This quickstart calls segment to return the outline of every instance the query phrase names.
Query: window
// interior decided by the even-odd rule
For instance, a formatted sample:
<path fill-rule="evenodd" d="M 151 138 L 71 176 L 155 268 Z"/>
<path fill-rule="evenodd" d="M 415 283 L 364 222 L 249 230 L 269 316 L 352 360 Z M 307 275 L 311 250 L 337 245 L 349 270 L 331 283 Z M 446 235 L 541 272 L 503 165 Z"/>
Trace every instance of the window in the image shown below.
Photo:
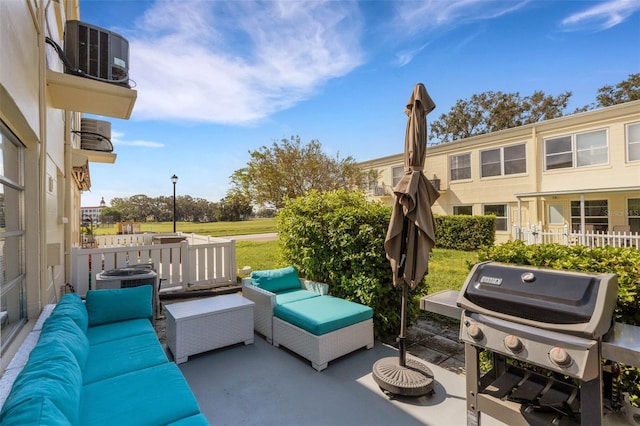
<path fill-rule="evenodd" d="M 607 130 L 603 130 L 571 135 L 545 140 L 545 154 L 546 170 L 582 167 L 604 164 L 608 163 L 608 155 Z"/>
<path fill-rule="evenodd" d="M 456 215 L 472 215 L 472 206 L 468 205 L 464 205 L 466 206 L 453 206 L 453 214 Z"/>
<path fill-rule="evenodd" d="M 640 123 L 636 123 L 627 125 L 627 159 L 629 162 L 636 161 L 640 161 Z"/>
<path fill-rule="evenodd" d="M 450 173 L 452 181 L 458 180 L 471 179 L 471 153 L 466 153 L 464 154 L 456 155 L 450 157 Z"/>
<path fill-rule="evenodd" d="M 608 200 L 584 200 L 585 210 L 585 225 L 597 232 L 607 232 L 608 228 Z M 581 219 L 580 210 L 580 201 L 571 201 L 571 227 L 573 232 L 579 232 L 580 230 Z"/>
<path fill-rule="evenodd" d="M 393 167 L 392 170 L 392 185 L 395 189 L 395 187 L 398 183 L 404 174 L 404 168 L 403 166 L 399 167 Z"/>
<path fill-rule="evenodd" d="M 496 215 L 495 222 L 496 231 L 508 231 L 507 208 L 507 204 L 496 204 L 492 205 L 484 205 L 484 215 Z"/>
<path fill-rule="evenodd" d="M 24 224 L 22 203 L 23 191 L 23 147 L 4 125 L 0 122 L 0 253 L 0 345 L 3 350 L 18 332 L 26 320 L 26 298 L 24 264 Z"/>
<path fill-rule="evenodd" d="M 522 173 L 526 172 L 526 144 L 520 144 L 518 145 L 503 147 L 480 152 L 481 160 L 481 176 L 486 177 L 508 175 Z"/>
<path fill-rule="evenodd" d="M 552 225 L 564 225 L 564 204 L 550 204 L 548 207 L 549 212 L 548 217 L 548 223 Z"/>
<path fill-rule="evenodd" d="M 627 208 L 628 223 L 630 227 L 630 232 L 640 232 L 640 198 L 635 199 L 628 199 L 628 210 Z"/>

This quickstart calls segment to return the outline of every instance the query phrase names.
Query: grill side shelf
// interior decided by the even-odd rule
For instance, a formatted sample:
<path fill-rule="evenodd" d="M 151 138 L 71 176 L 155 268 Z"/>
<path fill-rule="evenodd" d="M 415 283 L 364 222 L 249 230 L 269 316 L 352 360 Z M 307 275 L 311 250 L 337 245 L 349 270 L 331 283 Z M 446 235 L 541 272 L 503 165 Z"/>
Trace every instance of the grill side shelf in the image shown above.
<path fill-rule="evenodd" d="M 462 309 L 458 307 L 456 302 L 460 291 L 452 290 L 444 290 L 427 296 L 420 299 L 420 308 L 423 310 L 446 316 L 452 318 L 460 320 L 462 312 Z"/>
<path fill-rule="evenodd" d="M 640 367 L 640 326 L 625 324 L 616 322 L 609 332 L 604 336 L 602 344 L 602 354 L 603 358 L 622 363 L 631 366 Z"/>

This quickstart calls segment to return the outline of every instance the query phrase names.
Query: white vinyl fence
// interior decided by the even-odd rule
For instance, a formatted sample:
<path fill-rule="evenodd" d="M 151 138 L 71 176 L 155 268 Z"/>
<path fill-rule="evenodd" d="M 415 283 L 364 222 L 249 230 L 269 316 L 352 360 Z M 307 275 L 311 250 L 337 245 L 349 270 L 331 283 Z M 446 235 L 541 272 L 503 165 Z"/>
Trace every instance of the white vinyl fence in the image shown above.
<path fill-rule="evenodd" d="M 520 228 L 514 226 L 513 234 L 515 239 L 521 240 L 528 244 L 541 244 L 554 243 L 568 245 L 584 245 L 591 248 L 608 246 L 617 247 L 630 247 L 640 250 L 640 234 L 628 232 L 601 232 L 597 231 L 571 232 L 567 224 L 561 231 L 543 231 L 541 224 L 538 225 L 531 225 Z"/>
<path fill-rule="evenodd" d="M 102 271 L 141 264 L 152 264 L 160 280 L 160 292 L 166 291 L 183 290 L 196 286 L 210 288 L 236 284 L 236 262 L 235 241 L 226 239 L 189 235 L 179 235 L 187 238 L 181 242 L 159 243 L 156 234 L 133 234 L 96 237 L 98 248 L 87 248 L 73 247 L 71 252 L 72 260 L 72 284 L 78 293 L 83 297 L 89 289 L 95 289 L 96 275 Z"/>

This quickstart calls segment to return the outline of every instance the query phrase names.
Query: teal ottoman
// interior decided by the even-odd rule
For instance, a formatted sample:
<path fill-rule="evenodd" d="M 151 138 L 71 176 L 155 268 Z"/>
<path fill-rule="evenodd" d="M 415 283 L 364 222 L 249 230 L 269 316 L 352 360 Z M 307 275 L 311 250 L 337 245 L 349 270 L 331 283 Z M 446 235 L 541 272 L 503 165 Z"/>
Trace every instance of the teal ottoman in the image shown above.
<path fill-rule="evenodd" d="M 326 295 L 275 306 L 274 310 L 273 327 L 273 345 L 278 346 L 283 346 L 311 361 L 313 368 L 320 371 L 328 367 L 328 362 L 363 347 L 370 349 L 374 346 L 373 325 L 373 310 L 367 306 Z"/>

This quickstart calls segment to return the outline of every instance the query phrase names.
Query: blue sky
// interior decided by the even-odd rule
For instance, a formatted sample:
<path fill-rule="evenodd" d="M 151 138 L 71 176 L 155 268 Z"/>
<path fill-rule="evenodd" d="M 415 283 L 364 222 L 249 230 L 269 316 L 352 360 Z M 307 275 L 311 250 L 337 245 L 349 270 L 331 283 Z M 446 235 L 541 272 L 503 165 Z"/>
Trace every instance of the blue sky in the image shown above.
<path fill-rule="evenodd" d="M 573 95 L 567 112 L 594 101 L 598 88 L 628 79 L 629 74 L 640 72 L 640 0 L 553 0 L 321 1 L 188 1 L 80 0 L 81 20 L 121 34 L 130 42 L 130 77 L 135 81 L 138 98 L 130 120 L 101 118 L 112 122 L 112 140 L 118 157 L 115 164 L 90 163 L 92 190 L 82 195 L 82 206 L 95 206 L 103 196 L 108 205 L 111 198 L 143 194 L 153 197 L 172 194 L 171 175 L 178 175 L 177 194 L 217 201 L 230 189 L 229 176 L 249 162 L 249 152 L 298 134 L 304 143 L 317 138 L 328 155 L 353 156 L 357 162 L 394 154 L 402 151 L 406 119 L 402 111 L 416 82 L 424 83 L 436 105 L 427 122 L 449 112 L 456 101 L 487 91 L 519 92 L 524 97 L 539 89 L 552 96 L 571 90 Z"/>

